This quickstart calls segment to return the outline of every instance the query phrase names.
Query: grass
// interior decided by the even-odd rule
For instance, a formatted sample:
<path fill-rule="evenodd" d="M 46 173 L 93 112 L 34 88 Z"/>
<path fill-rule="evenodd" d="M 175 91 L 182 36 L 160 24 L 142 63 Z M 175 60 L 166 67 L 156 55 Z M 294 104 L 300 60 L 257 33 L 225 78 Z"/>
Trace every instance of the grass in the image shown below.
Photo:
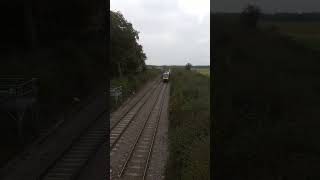
<path fill-rule="evenodd" d="M 206 76 L 209 76 L 210 78 L 210 68 L 195 68 L 194 70 Z"/>
<path fill-rule="evenodd" d="M 172 69 L 171 82 L 171 87 L 169 111 L 169 118 L 170 122 L 169 129 L 169 158 L 167 166 L 167 173 L 166 178 L 179 180 L 180 179 L 186 180 L 197 179 L 209 179 L 210 135 L 210 131 L 209 127 L 210 123 L 210 78 L 194 71 L 188 71 L 181 68 Z"/>
<path fill-rule="evenodd" d="M 309 48 L 311 48 L 316 50 L 320 50 L 320 22 L 262 22 L 263 26 L 275 26 L 278 30 L 278 31 L 290 36 L 291 37 L 296 40 L 303 43 L 305 45 Z"/>

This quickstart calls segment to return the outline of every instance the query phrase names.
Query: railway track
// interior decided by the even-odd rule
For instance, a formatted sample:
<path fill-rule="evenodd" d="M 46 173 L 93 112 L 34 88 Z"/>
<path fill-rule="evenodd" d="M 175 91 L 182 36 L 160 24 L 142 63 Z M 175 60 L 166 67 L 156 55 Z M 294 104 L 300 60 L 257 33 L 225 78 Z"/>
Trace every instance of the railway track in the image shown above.
<path fill-rule="evenodd" d="M 117 118 L 121 117 L 124 114 L 129 110 L 132 105 L 133 104 L 137 103 L 137 101 L 146 95 L 146 93 L 150 91 L 154 86 L 160 82 L 161 81 L 158 80 L 151 82 L 146 85 L 145 88 L 141 89 L 136 95 L 137 96 L 130 97 L 124 102 L 123 103 L 117 110 L 118 111 L 113 112 L 110 114 L 111 118 L 111 120 Z"/>
<path fill-rule="evenodd" d="M 144 106 L 150 98 L 154 93 L 155 95 L 156 91 L 161 84 L 162 83 L 158 83 L 153 89 L 152 92 L 148 92 L 148 95 L 144 97 L 132 108 L 131 107 L 131 111 L 128 111 L 115 125 L 111 127 L 110 132 L 110 148 L 112 151 L 115 145 L 118 141 L 122 135 L 129 126 L 132 121 Z"/>
<path fill-rule="evenodd" d="M 48 168 L 46 172 L 41 176 L 40 180 L 69 180 L 76 179 L 79 172 L 82 169 L 89 159 L 97 150 L 100 146 L 105 140 L 107 136 L 106 131 L 107 127 L 108 127 L 106 119 L 107 117 L 107 113 L 103 113 L 99 118 L 86 132 L 81 135 L 79 139 L 72 144 L 63 154 L 60 158 L 56 160 L 54 164 Z"/>
<path fill-rule="evenodd" d="M 107 139 L 107 135 L 108 121 L 106 121 L 108 114 L 103 112 L 95 121 L 93 121 L 92 125 L 85 130 L 83 132 L 64 152 L 40 177 L 41 180 L 71 180 L 76 179 L 81 171 L 85 166 L 89 160 L 96 152 Z M 122 121 L 130 122 L 130 120 L 134 118 L 136 113 L 138 113 L 143 106 L 161 83 L 159 81 L 155 81 L 150 87 L 146 88 L 136 96 L 132 98 L 120 109 L 119 113 L 113 113 L 111 120 L 111 130 L 115 129 Z"/>
<path fill-rule="evenodd" d="M 132 136 L 134 136 L 134 140 L 130 142 L 133 145 L 121 149 L 127 149 L 122 152 L 121 160 L 118 161 L 116 167 L 114 164 L 114 172 L 112 172 L 111 179 L 136 179 L 143 180 L 147 178 L 149 165 L 152 155 L 153 147 L 155 140 L 162 111 L 162 108 L 164 104 L 165 97 L 167 86 L 167 84 L 162 84 L 154 102 L 152 102 L 152 106 L 143 120 L 139 119 L 141 120 L 135 124 L 142 124 L 135 127 L 136 134 L 132 133 Z M 121 148 L 119 144 L 117 148 L 111 148 L 113 154 L 114 153 L 114 149 Z"/>
<path fill-rule="evenodd" d="M 110 124 L 111 122 L 110 127 L 111 127 L 110 132 L 119 124 L 121 120 L 126 119 L 132 119 L 136 113 L 138 113 L 141 108 L 160 84 L 160 81 L 154 81 L 156 82 L 152 84 L 151 87 L 146 89 L 138 95 L 129 101 L 123 108 L 115 113 L 114 113 L 111 115 Z"/>

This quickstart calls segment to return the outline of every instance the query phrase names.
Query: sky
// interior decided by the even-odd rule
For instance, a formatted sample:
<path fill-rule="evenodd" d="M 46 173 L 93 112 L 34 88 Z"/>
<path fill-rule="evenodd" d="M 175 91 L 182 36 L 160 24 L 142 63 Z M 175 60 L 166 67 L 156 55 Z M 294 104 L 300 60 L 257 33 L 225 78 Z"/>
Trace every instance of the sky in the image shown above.
<path fill-rule="evenodd" d="M 262 11 L 267 13 L 282 12 L 319 12 L 320 10 L 320 1 L 318 0 L 213 0 L 211 6 L 213 11 L 226 12 L 238 12 L 242 10 L 245 5 L 249 3 L 258 5 L 262 10 Z"/>
<path fill-rule="evenodd" d="M 134 28 L 139 32 L 139 42 L 143 47 L 143 49 L 147 56 L 146 64 L 151 65 L 183 65 L 190 63 L 193 65 L 210 65 L 210 0 L 128 0 L 110 0 L 110 9 L 113 11 L 119 11 L 124 15 L 125 19 L 132 23 Z"/>

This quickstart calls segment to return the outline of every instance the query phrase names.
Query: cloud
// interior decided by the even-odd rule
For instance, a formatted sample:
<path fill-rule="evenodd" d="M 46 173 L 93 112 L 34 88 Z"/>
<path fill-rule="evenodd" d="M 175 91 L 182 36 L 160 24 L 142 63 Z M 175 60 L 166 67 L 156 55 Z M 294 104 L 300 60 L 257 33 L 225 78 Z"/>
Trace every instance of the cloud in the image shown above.
<path fill-rule="evenodd" d="M 193 15 L 197 16 L 200 22 L 201 22 L 206 15 L 209 14 L 210 10 L 210 1 L 206 0 L 197 0 L 199 1 L 191 0 L 178 0 L 179 8 L 184 12 Z"/>
<path fill-rule="evenodd" d="M 173 64 L 180 65 L 184 65 L 188 62 L 195 64 L 210 64 L 210 11 L 209 0 L 146 0 L 126 1 L 111 0 L 111 10 L 118 10 L 123 13 L 124 17 L 133 24 L 134 28 L 140 32 L 140 38 L 139 43 L 141 43 L 148 58 L 146 62 L 148 64 L 165 65 Z"/>

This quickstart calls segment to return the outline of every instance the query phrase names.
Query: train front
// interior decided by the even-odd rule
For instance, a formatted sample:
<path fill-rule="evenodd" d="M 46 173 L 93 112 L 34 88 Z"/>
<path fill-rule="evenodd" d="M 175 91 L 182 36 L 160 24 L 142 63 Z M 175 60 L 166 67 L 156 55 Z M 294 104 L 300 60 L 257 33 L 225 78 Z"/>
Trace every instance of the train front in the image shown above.
<path fill-rule="evenodd" d="M 163 82 L 168 82 L 169 80 L 169 74 L 170 73 L 166 72 L 164 74 L 163 72 L 162 80 L 163 78 Z"/>

